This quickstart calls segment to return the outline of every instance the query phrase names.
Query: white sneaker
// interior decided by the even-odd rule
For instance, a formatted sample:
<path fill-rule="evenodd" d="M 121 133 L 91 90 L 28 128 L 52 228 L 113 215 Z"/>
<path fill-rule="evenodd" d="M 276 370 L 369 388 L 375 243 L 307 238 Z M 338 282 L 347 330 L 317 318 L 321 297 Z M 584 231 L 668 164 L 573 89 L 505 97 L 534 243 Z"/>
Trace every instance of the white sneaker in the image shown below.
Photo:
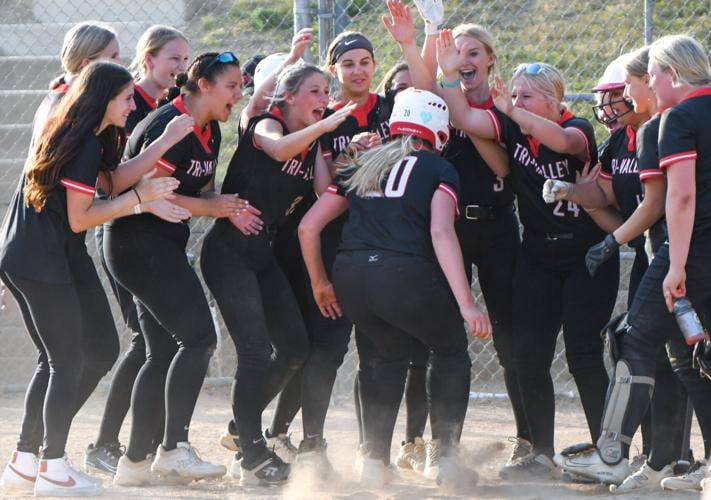
<path fill-rule="evenodd" d="M 293 444 L 290 439 L 290 435 L 285 434 L 279 434 L 273 437 L 267 437 L 265 432 L 265 439 L 267 444 L 267 448 L 275 453 L 286 463 L 293 463 L 296 459 L 298 449 Z"/>
<path fill-rule="evenodd" d="M 641 469 L 646 462 L 648 458 L 646 454 L 639 454 L 630 460 L 629 465 L 630 471 L 630 475 Z"/>
<path fill-rule="evenodd" d="M 0 485 L 5 491 L 30 492 L 34 491 L 35 482 L 38 470 L 38 458 L 34 453 L 13 451 L 11 458 L 5 468 L 0 481 Z"/>
<path fill-rule="evenodd" d="M 221 446 L 231 451 L 236 452 L 240 452 L 239 442 L 239 438 L 237 434 L 232 434 L 228 428 L 221 436 L 219 442 Z"/>
<path fill-rule="evenodd" d="M 150 455 L 145 459 L 138 462 L 134 462 L 125 455 L 119 459 L 115 475 L 113 479 L 113 484 L 117 486 L 149 486 L 157 483 L 157 478 L 151 470 L 151 465 L 154 457 Z"/>
<path fill-rule="evenodd" d="M 34 489 L 35 496 L 92 496 L 100 494 L 103 490 L 103 486 L 72 467 L 66 456 L 62 458 L 45 460 L 39 460 L 38 473 Z"/>
<path fill-rule="evenodd" d="M 701 491 L 702 489 L 701 483 L 706 477 L 707 469 L 706 471 L 707 462 L 705 459 L 694 463 L 685 474 L 679 476 L 669 477 L 662 480 L 661 483 L 662 489 L 671 491 L 692 490 Z"/>
<path fill-rule="evenodd" d="M 575 475 L 588 477 L 601 483 L 612 484 L 621 484 L 629 474 L 628 459 L 622 459 L 617 465 L 609 465 L 602 460 L 597 450 L 595 449 L 588 452 L 572 456 L 567 456 L 556 455 L 554 458 L 556 465 L 565 471 Z"/>
<path fill-rule="evenodd" d="M 151 466 L 152 472 L 162 477 L 178 476 L 183 478 L 195 480 L 214 478 L 220 478 L 226 474 L 226 467 L 222 465 L 213 464 L 209 462 L 202 460 L 197 451 L 189 442 L 179 442 L 174 450 L 167 450 L 161 445 L 158 446 L 156 457 Z"/>
<path fill-rule="evenodd" d="M 354 465 L 355 472 L 359 477 L 362 473 L 363 463 L 365 456 L 365 451 L 364 446 L 362 443 L 357 446 Z"/>
<path fill-rule="evenodd" d="M 360 482 L 365 486 L 369 488 L 379 489 L 390 483 L 393 479 L 393 470 L 380 459 L 371 458 L 366 456 L 363 460 L 363 465 L 360 477 Z"/>
<path fill-rule="evenodd" d="M 423 472 L 425 467 L 426 457 L 426 446 L 424 440 L 420 437 L 415 437 L 414 442 L 402 443 L 399 454 L 397 458 L 396 463 L 399 468 L 413 470 L 417 472 Z"/>
<path fill-rule="evenodd" d="M 439 474 L 439 464 L 441 451 L 440 440 L 437 439 L 431 440 L 426 443 L 426 458 L 423 472 L 425 477 L 429 479 L 436 480 Z"/>
<path fill-rule="evenodd" d="M 658 491 L 661 487 L 661 482 L 663 479 L 673 477 L 674 464 L 668 464 L 660 471 L 654 471 L 646 461 L 639 470 L 630 475 L 619 485 L 611 484 L 609 490 L 613 493 L 618 493 L 652 491 Z"/>

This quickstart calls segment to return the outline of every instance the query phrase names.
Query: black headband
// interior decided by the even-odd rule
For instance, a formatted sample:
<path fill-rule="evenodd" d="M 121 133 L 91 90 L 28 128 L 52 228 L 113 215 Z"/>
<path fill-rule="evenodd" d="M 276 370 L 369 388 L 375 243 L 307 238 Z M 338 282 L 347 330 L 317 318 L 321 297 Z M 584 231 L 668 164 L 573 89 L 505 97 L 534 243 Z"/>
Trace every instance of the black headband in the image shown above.
<path fill-rule="evenodd" d="M 367 38 L 360 34 L 351 34 L 340 40 L 333 51 L 329 64 L 334 65 L 345 52 L 355 49 L 366 49 L 374 58 L 374 53 L 372 44 Z"/>

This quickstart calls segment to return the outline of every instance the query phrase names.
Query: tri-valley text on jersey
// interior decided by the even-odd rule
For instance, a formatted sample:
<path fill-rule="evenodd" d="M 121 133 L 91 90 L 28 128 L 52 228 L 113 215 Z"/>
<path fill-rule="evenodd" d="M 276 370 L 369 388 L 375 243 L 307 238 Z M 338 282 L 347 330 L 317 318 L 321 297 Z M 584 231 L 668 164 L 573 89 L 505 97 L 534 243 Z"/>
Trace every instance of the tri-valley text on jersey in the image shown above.
<path fill-rule="evenodd" d="M 514 158 L 526 167 L 533 165 L 537 173 L 547 179 L 562 179 L 567 177 L 570 173 L 568 159 L 566 158 L 554 162 L 543 164 L 539 164 L 536 158 L 531 153 L 529 149 L 519 143 L 516 143 L 516 148 L 514 152 Z"/>
<path fill-rule="evenodd" d="M 187 174 L 196 177 L 200 177 L 212 174 L 215 169 L 217 165 L 218 161 L 217 159 L 211 160 L 197 160 L 191 159 L 189 168 L 187 170 Z"/>
<path fill-rule="evenodd" d="M 292 176 L 302 176 L 304 180 L 309 181 L 313 180 L 314 176 L 314 169 L 312 165 L 305 169 L 303 167 L 303 161 L 297 158 L 293 158 L 286 161 L 283 165 L 281 170 L 284 174 Z"/>

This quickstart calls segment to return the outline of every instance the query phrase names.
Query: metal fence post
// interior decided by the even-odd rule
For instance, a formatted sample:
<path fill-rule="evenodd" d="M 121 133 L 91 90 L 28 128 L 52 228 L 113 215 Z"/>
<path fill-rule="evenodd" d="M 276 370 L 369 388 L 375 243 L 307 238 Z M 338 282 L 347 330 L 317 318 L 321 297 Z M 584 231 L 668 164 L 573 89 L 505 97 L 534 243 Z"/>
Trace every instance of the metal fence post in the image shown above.
<path fill-rule="evenodd" d="M 312 13 L 309 5 L 310 1 L 308 0 L 295 0 L 293 6 L 294 28 L 294 34 L 303 28 L 311 27 L 312 23 Z M 312 62 L 312 57 L 310 51 L 304 51 L 302 58 L 308 62 Z"/>
<path fill-rule="evenodd" d="M 334 13 L 334 9 L 333 0 L 319 0 L 319 10 L 318 14 L 319 18 L 319 58 L 320 64 L 324 64 L 328 45 L 335 36 Z"/>
<path fill-rule="evenodd" d="M 341 33 L 346 30 L 348 25 L 350 21 L 348 13 L 346 8 L 347 0 L 335 0 L 335 7 L 334 11 L 335 19 L 335 34 Z"/>
<path fill-rule="evenodd" d="M 654 17 L 653 15 L 654 5 L 654 0 L 644 0 L 644 29 L 645 31 L 644 36 L 646 45 L 650 45 L 652 43 L 653 39 Z"/>

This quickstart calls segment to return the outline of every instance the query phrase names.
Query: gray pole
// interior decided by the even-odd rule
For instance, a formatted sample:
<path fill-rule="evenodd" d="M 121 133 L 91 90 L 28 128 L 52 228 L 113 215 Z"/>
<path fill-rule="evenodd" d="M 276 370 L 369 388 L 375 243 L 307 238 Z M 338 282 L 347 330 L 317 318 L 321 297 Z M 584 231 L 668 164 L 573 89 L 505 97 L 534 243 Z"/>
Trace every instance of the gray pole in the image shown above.
<path fill-rule="evenodd" d="M 294 0 L 293 9 L 294 23 L 294 33 L 298 32 L 301 28 L 311 27 L 312 23 L 311 14 L 311 10 L 309 7 L 309 0 Z M 308 62 L 311 62 L 312 57 L 310 51 L 308 50 L 303 53 L 303 59 Z"/>
<path fill-rule="evenodd" d="M 335 16 L 335 34 L 338 34 L 346 30 L 347 25 L 348 27 L 349 21 L 348 14 L 346 10 L 346 0 L 335 0 L 335 8 L 334 12 Z"/>
<path fill-rule="evenodd" d="M 328 45 L 335 36 L 334 13 L 334 9 L 333 0 L 319 0 L 319 56 L 320 64 L 324 64 Z"/>
<path fill-rule="evenodd" d="M 653 14 L 654 6 L 654 0 L 644 0 L 644 30 L 645 44 L 648 45 L 652 44 L 653 38 L 654 18 Z"/>

